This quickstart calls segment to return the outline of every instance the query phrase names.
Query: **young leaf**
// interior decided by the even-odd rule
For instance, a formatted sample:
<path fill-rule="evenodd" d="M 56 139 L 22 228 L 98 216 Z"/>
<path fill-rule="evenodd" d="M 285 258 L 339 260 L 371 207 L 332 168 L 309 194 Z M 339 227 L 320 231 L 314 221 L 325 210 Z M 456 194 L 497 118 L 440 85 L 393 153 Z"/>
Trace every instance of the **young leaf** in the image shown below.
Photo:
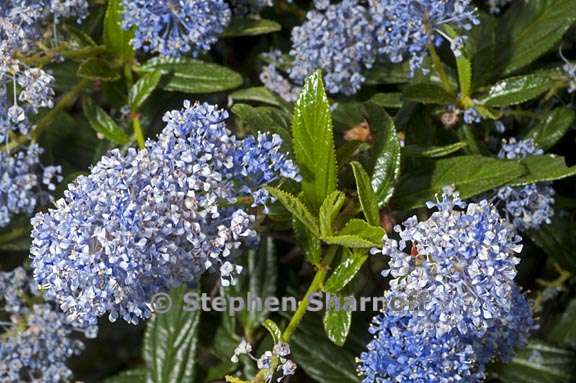
<path fill-rule="evenodd" d="M 321 72 L 317 71 L 307 79 L 295 107 L 292 122 L 293 146 L 297 164 L 300 168 L 303 177 L 302 188 L 304 195 L 304 199 L 313 211 L 317 212 L 327 195 L 336 190 L 337 181 L 336 176 L 336 158 L 333 140 L 332 125 L 328 101 L 323 85 Z"/>
<path fill-rule="evenodd" d="M 81 64 L 78 69 L 77 75 L 80 77 L 95 81 L 114 81 L 119 79 L 120 75 L 109 66 L 107 62 L 101 59 L 95 58 L 90 58 Z"/>
<path fill-rule="evenodd" d="M 312 264 L 317 266 L 320 265 L 322 254 L 321 241 L 307 230 L 305 226 L 298 219 L 294 218 L 293 221 L 293 227 L 296 239 L 298 244 L 304 252 L 307 260 Z"/>
<path fill-rule="evenodd" d="M 346 200 L 345 194 L 339 191 L 334 191 L 326 197 L 320 208 L 319 214 L 320 224 L 320 232 L 322 236 L 330 236 L 333 234 L 332 225 L 335 218 L 340 211 Z"/>
<path fill-rule="evenodd" d="M 537 145 L 539 147 L 546 151 L 555 145 L 566 133 L 573 124 L 576 118 L 576 113 L 571 108 L 565 107 L 559 107 L 551 111 L 532 129 L 527 134 L 526 138 L 532 138 Z"/>
<path fill-rule="evenodd" d="M 380 245 L 385 235 L 383 228 L 378 225 L 378 226 L 371 225 L 367 222 L 363 220 L 359 219 L 351 219 L 339 233 L 339 235 L 356 235 L 367 240 L 371 242 L 376 246 Z"/>
<path fill-rule="evenodd" d="M 335 344 L 341 347 L 343 346 L 350 330 L 352 315 L 351 311 L 344 310 L 342 305 L 339 310 L 326 310 L 323 319 L 323 323 L 325 331 L 329 339 Z M 333 299 L 340 299 L 340 304 L 343 305 L 343 297 L 338 296 L 334 296 Z"/>
<path fill-rule="evenodd" d="M 323 289 L 331 293 L 336 293 L 343 289 L 355 276 L 357 274 L 368 257 L 365 250 L 355 249 L 344 249 L 344 257 L 342 262 L 337 267 L 327 280 Z"/>
<path fill-rule="evenodd" d="M 356 186 L 360 203 L 366 219 L 371 225 L 378 226 L 380 223 L 378 203 L 376 195 L 371 185 L 369 177 L 362 166 L 359 162 L 353 161 L 351 164 L 356 182 Z"/>
<path fill-rule="evenodd" d="M 333 245 L 338 245 L 343 247 L 352 248 L 357 248 L 361 249 L 374 247 L 375 243 L 369 240 L 365 239 L 358 235 L 347 235 L 339 234 L 335 236 L 323 237 L 322 240 L 328 244 Z"/>
<path fill-rule="evenodd" d="M 185 309 L 185 301 L 184 296 L 187 291 L 187 286 L 182 286 L 171 291 L 170 295 L 173 306 L 168 312 L 160 314 L 154 314 L 147 327 L 144 339 L 144 357 L 149 367 L 149 381 L 155 383 L 193 383 L 196 367 L 196 353 L 200 315 L 200 310 L 190 311 Z"/>
<path fill-rule="evenodd" d="M 264 19 L 242 18 L 235 18 L 226 29 L 223 33 L 223 37 L 253 36 L 271 33 L 279 31 L 282 29 L 281 25 L 275 21 Z"/>
<path fill-rule="evenodd" d="M 456 57 L 457 68 L 460 87 L 460 92 L 462 96 L 470 96 L 471 92 L 472 78 L 472 64 L 467 58 L 462 55 Z"/>
<path fill-rule="evenodd" d="M 384 109 L 371 102 L 365 103 L 365 116 L 374 135 L 374 143 L 371 150 L 370 160 L 368 168 L 368 172 L 372 174 L 371 181 L 372 187 L 376 194 L 378 205 L 381 207 L 386 204 L 391 197 L 400 172 L 400 160 L 401 156 L 400 143 L 394 125 L 393 121 Z"/>
<path fill-rule="evenodd" d="M 514 77 L 502 80 L 491 87 L 488 95 L 481 100 L 482 103 L 491 107 L 502 107 L 520 104 L 538 96 L 552 88 L 556 82 L 554 78 L 555 70 L 539 71 L 532 74 Z"/>
<path fill-rule="evenodd" d="M 162 76 L 160 71 L 155 71 L 146 74 L 139 79 L 132 87 L 129 92 L 129 104 L 132 111 L 133 112 L 137 111 L 148 98 L 156 88 Z"/>
<path fill-rule="evenodd" d="M 122 0 L 109 0 L 104 21 L 104 28 L 103 41 L 108 51 L 123 62 L 126 62 L 134 58 L 135 53 L 130 43 L 131 40 L 134 34 L 132 31 L 126 31 L 121 27 L 122 19 Z"/>
<path fill-rule="evenodd" d="M 149 60 L 141 67 L 137 69 L 146 72 L 160 71 L 164 75 L 169 75 L 168 80 L 163 88 L 168 91 L 177 91 L 190 94 L 198 94 L 220 92 L 236 88 L 242 85 L 243 81 L 241 75 L 223 66 L 205 62 L 189 58 L 175 58 L 157 57 Z"/>
<path fill-rule="evenodd" d="M 83 98 L 83 108 L 85 116 L 94 130 L 109 140 L 119 145 L 126 145 L 130 140 L 130 138 L 114 121 L 102 108 L 93 102 L 91 98 L 87 96 Z"/>
<path fill-rule="evenodd" d="M 317 220 L 310 212 L 304 204 L 296 197 L 279 189 L 273 187 L 267 186 L 266 189 L 270 194 L 280 201 L 281 204 L 296 218 L 316 237 L 320 237 L 320 231 Z"/>
<path fill-rule="evenodd" d="M 427 104 L 436 104 L 440 105 L 453 104 L 456 102 L 456 98 L 440 86 L 432 83 L 422 83 L 418 84 L 410 85 L 403 91 L 403 96 L 407 99 L 411 101 Z"/>
<path fill-rule="evenodd" d="M 281 330 L 275 322 L 269 319 L 268 319 L 263 322 L 263 325 L 273 337 L 274 343 L 278 343 L 281 340 L 282 336 Z"/>

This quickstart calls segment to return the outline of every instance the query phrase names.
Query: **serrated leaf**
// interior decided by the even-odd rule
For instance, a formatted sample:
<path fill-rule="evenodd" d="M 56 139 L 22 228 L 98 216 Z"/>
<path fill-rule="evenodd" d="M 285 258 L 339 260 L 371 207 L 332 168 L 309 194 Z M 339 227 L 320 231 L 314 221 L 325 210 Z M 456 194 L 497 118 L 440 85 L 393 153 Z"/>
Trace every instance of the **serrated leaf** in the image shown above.
<path fill-rule="evenodd" d="M 343 247 L 354 248 L 360 248 L 358 249 L 367 248 L 371 248 L 375 246 L 375 243 L 369 240 L 365 239 L 358 235 L 349 235 L 337 234 L 339 235 L 324 237 L 321 239 L 328 244 L 333 245 L 338 245 Z"/>
<path fill-rule="evenodd" d="M 130 137 L 120 128 L 108 114 L 89 97 L 83 97 L 83 106 L 84 114 L 93 129 L 107 139 L 119 145 L 125 145 L 130 141 Z"/>
<path fill-rule="evenodd" d="M 334 191 L 328 195 L 322 204 L 319 211 L 320 230 L 321 236 L 331 236 L 333 233 L 332 226 L 335 218 L 340 211 L 346 200 L 345 194 L 339 191 Z"/>
<path fill-rule="evenodd" d="M 107 62 L 101 59 L 95 58 L 90 58 L 81 64 L 78 69 L 77 75 L 80 77 L 95 81 L 114 81 L 119 79 L 120 75 L 109 66 Z"/>
<path fill-rule="evenodd" d="M 376 194 L 378 205 L 381 207 L 386 204 L 392 195 L 394 188 L 400 173 L 401 146 L 394 126 L 393 121 L 383 108 L 369 102 L 365 104 L 365 115 L 374 137 L 374 141 L 370 154 L 370 160 L 367 168 L 371 178 L 372 187 Z"/>
<path fill-rule="evenodd" d="M 317 219 L 313 216 L 304 204 L 296 197 L 279 189 L 273 187 L 267 186 L 266 190 L 273 196 L 297 219 L 316 237 L 320 237 L 320 231 Z"/>
<path fill-rule="evenodd" d="M 498 378 L 505 383 L 568 383 L 573 382 L 573 378 L 576 373 L 576 355 L 571 351 L 557 348 L 538 342 L 531 342 L 526 349 L 518 353 L 509 364 L 499 366 L 496 371 Z"/>
<path fill-rule="evenodd" d="M 509 74 L 529 64 L 553 48 L 561 39 L 564 34 L 576 20 L 576 3 L 572 0 L 531 0 L 525 3 L 518 0 L 508 11 L 503 19 L 498 32 L 499 41 L 497 42 L 498 52 L 496 59 L 497 66 L 502 74 Z"/>
<path fill-rule="evenodd" d="M 408 174 L 401 179 L 396 189 L 392 203 L 398 209 L 407 209 L 424 206 L 426 202 L 434 199 L 435 195 L 441 192 L 444 187 L 453 185 L 460 193 L 462 198 L 466 199 L 484 192 L 506 184 L 524 175 L 526 171 L 524 166 L 516 161 L 509 161 L 475 155 L 460 156 L 423 163 L 418 169 Z"/>
<path fill-rule="evenodd" d="M 223 37 L 252 36 L 266 34 L 280 31 L 282 28 L 280 24 L 274 21 L 265 19 L 241 18 L 235 18 L 225 30 L 223 33 Z"/>
<path fill-rule="evenodd" d="M 160 81 L 162 75 L 160 71 L 153 71 L 142 76 L 132 87 L 129 92 L 128 98 L 130 107 L 133 112 L 137 111 L 148 98 L 156 88 Z"/>
<path fill-rule="evenodd" d="M 461 55 L 456 57 L 458 76 L 460 87 L 460 92 L 462 96 L 469 96 L 471 92 L 472 78 L 472 66 L 471 62 L 467 58 Z"/>
<path fill-rule="evenodd" d="M 440 105 L 453 104 L 456 102 L 456 98 L 439 85 L 431 83 L 422 83 L 418 84 L 410 85 L 403 91 L 403 96 L 407 99 L 411 101 L 427 104 L 436 104 Z"/>
<path fill-rule="evenodd" d="M 171 291 L 172 308 L 168 312 L 161 314 L 154 314 L 147 326 L 144 341 L 144 357 L 149 367 L 148 382 L 159 383 L 193 383 L 196 366 L 196 353 L 200 315 L 200 310 L 186 310 L 184 297 L 187 291 L 187 286 L 182 286 Z"/>
<path fill-rule="evenodd" d="M 252 87 L 250 88 L 242 89 L 234 92 L 229 95 L 230 99 L 236 102 L 255 102 L 267 104 L 283 108 L 284 110 L 289 111 L 291 108 L 289 103 L 285 101 L 265 87 Z"/>
<path fill-rule="evenodd" d="M 402 147 L 402 154 L 408 156 L 417 157 L 438 158 L 446 156 L 457 152 L 467 147 L 468 144 L 465 142 L 459 142 L 444 146 L 424 148 L 414 145 L 410 145 Z"/>
<path fill-rule="evenodd" d="M 380 245 L 385 235 L 383 228 L 378 225 L 371 225 L 367 222 L 363 220 L 354 218 L 347 222 L 343 229 L 339 233 L 339 235 L 355 235 L 360 237 L 373 243 L 374 247 Z"/>
<path fill-rule="evenodd" d="M 327 292 L 335 293 L 341 290 L 353 279 L 367 259 L 368 257 L 365 250 L 355 249 L 344 249 L 344 256 L 342 261 L 336 268 L 325 283 L 324 288 Z"/>
<path fill-rule="evenodd" d="M 282 110 L 274 107 L 255 107 L 245 104 L 236 104 L 232 107 L 231 111 L 242 120 L 244 127 L 253 133 L 266 132 L 278 134 L 282 139 L 285 144 L 289 147 L 291 146 L 290 121 L 290 116 Z"/>
<path fill-rule="evenodd" d="M 351 164 L 356 182 L 356 186 L 360 203 L 367 221 L 372 225 L 376 226 L 380 224 L 378 203 L 376 195 L 371 185 L 369 177 L 365 170 L 359 162 L 353 161 Z"/>
<path fill-rule="evenodd" d="M 168 91 L 175 91 L 192 94 L 201 94 L 219 92 L 233 89 L 242 85 L 243 81 L 241 75 L 232 70 L 220 65 L 184 57 L 178 58 L 157 57 L 149 60 L 141 67 L 137 69 L 145 72 L 160 71 L 163 75 L 167 75 L 168 79 L 163 88 Z"/>
<path fill-rule="evenodd" d="M 527 75 L 513 77 L 506 79 L 500 81 L 491 87 L 487 96 L 479 100 L 484 104 L 491 107 L 502 107 L 520 104 L 536 97 L 549 90 L 555 85 L 556 81 L 554 77 L 555 71 L 551 70 L 549 71 L 542 71 Z"/>
<path fill-rule="evenodd" d="M 263 322 L 263 325 L 272 336 L 273 337 L 274 343 L 279 343 L 282 337 L 282 333 L 280 329 L 277 324 L 273 321 L 268 319 Z"/>
<path fill-rule="evenodd" d="M 122 19 L 122 0 L 109 0 L 105 16 L 104 23 L 103 41 L 108 51 L 113 55 L 122 61 L 126 62 L 134 58 L 135 53 L 130 43 L 130 42 L 134 35 L 134 31 L 126 31 L 121 27 Z"/>
<path fill-rule="evenodd" d="M 317 71 L 307 79 L 295 107 L 292 122 L 293 147 L 296 160 L 303 177 L 302 188 L 304 199 L 313 212 L 317 212 L 327 195 L 336 190 L 337 181 L 336 176 L 337 169 L 331 119 L 328 100 L 324 88 L 321 72 Z"/>
<path fill-rule="evenodd" d="M 106 379 L 104 383 L 146 383 L 147 370 L 143 368 L 134 369 L 125 371 L 111 378 Z"/>
<path fill-rule="evenodd" d="M 561 179 L 576 175 L 576 166 L 568 167 L 566 166 L 564 158 L 554 155 L 544 155 L 540 156 L 531 156 L 517 161 L 526 168 L 526 173 L 522 176 L 508 183 L 511 186 L 518 186 L 547 181 L 552 181 Z"/>
<path fill-rule="evenodd" d="M 546 151 L 555 145 L 566 133 L 574 123 L 576 117 L 576 113 L 571 108 L 565 107 L 559 107 L 551 111 L 532 129 L 527 134 L 526 138 L 532 138 L 537 145 L 539 147 Z"/>
<path fill-rule="evenodd" d="M 321 261 L 322 252 L 321 245 L 321 241 L 308 231 L 301 221 L 294 218 L 293 221 L 293 227 L 297 242 L 304 252 L 307 260 L 314 265 L 319 265 Z"/>
<path fill-rule="evenodd" d="M 323 323 L 325 331 L 329 339 L 335 344 L 341 347 L 343 346 L 349 333 L 352 319 L 352 312 L 343 309 L 341 306 L 339 310 L 328 310 L 324 312 Z M 343 298 L 339 296 L 334 297 L 334 299 L 340 299 L 341 305 L 343 304 Z"/>

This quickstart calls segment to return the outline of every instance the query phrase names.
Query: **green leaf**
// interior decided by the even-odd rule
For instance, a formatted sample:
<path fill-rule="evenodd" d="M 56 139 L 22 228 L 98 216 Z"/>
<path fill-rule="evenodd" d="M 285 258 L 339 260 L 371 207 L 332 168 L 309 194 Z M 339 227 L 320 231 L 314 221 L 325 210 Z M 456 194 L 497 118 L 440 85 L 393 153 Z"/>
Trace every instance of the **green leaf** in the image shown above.
<path fill-rule="evenodd" d="M 573 273 L 576 273 L 576 257 L 574 250 L 576 247 L 576 239 L 574 235 L 576 228 L 565 211 L 556 211 L 552 219 L 550 224 L 543 225 L 537 230 L 530 230 L 528 234 L 531 240 L 553 259 L 561 265 L 561 267 Z"/>
<path fill-rule="evenodd" d="M 324 286 L 325 290 L 331 293 L 336 293 L 343 289 L 355 276 L 358 273 L 362 266 L 368 258 L 366 251 L 357 249 L 344 249 L 344 258 L 327 280 Z"/>
<path fill-rule="evenodd" d="M 457 66 L 459 82 L 460 86 L 460 92 L 462 96 L 468 96 L 471 94 L 472 76 L 472 64 L 467 58 L 462 55 L 456 57 Z"/>
<path fill-rule="evenodd" d="M 542 71 L 527 75 L 508 78 L 497 83 L 491 87 L 487 96 L 480 100 L 485 105 L 493 107 L 502 107 L 520 104 L 538 96 L 552 88 L 556 82 L 554 75 L 555 71 L 549 70 L 547 71 Z"/>
<path fill-rule="evenodd" d="M 268 319 L 263 322 L 263 325 L 272 336 L 274 341 L 274 343 L 276 343 L 280 342 L 282 337 L 282 333 L 280 329 L 277 324 L 273 321 Z"/>
<path fill-rule="evenodd" d="M 280 31 L 282 28 L 280 24 L 274 21 L 265 19 L 241 18 L 235 18 L 226 29 L 223 33 L 223 37 L 250 36 L 261 35 Z"/>
<path fill-rule="evenodd" d="M 294 218 L 293 221 L 293 226 L 298 245 L 301 247 L 305 254 L 307 259 L 311 264 L 316 265 L 320 265 L 322 253 L 321 245 L 321 241 L 306 229 L 302 222 Z"/>
<path fill-rule="evenodd" d="M 565 32 L 569 29 L 576 19 L 576 3 L 572 0 L 531 0 L 527 2 L 516 1 L 506 14 L 500 26 L 498 34 L 499 40 L 496 45 L 498 49 L 496 61 L 499 72 L 505 75 L 513 72 L 531 63 L 554 47 L 561 39 Z"/>
<path fill-rule="evenodd" d="M 576 348 L 576 299 L 573 298 L 556 321 L 547 334 L 547 339 L 556 344 L 569 347 L 573 349 Z"/>
<path fill-rule="evenodd" d="M 543 343 L 532 342 L 522 351 L 515 356 L 510 364 L 506 365 L 500 365 L 495 371 L 499 379 L 504 383 L 571 383 L 576 373 L 576 354 L 570 351 L 549 346 Z"/>
<path fill-rule="evenodd" d="M 555 145 L 566 133 L 573 124 L 576 118 L 576 113 L 571 108 L 565 107 L 559 107 L 551 111 L 532 129 L 527 134 L 526 138 L 532 138 L 539 147 L 546 151 Z"/>
<path fill-rule="evenodd" d="M 365 104 L 365 115 L 374 137 L 374 143 L 371 150 L 368 172 L 372 174 L 371 179 L 372 187 L 376 194 L 378 205 L 381 207 L 386 204 L 392 195 L 400 173 L 400 169 L 401 149 L 400 144 L 393 121 L 383 108 L 369 102 Z"/>
<path fill-rule="evenodd" d="M 352 319 L 352 312 L 343 309 L 341 306 L 339 310 L 328 310 L 324 312 L 323 323 L 325 331 L 329 339 L 335 344 L 339 346 L 343 346 L 349 333 Z M 340 299 L 341 305 L 343 304 L 343 297 L 335 296 L 334 299 Z"/>
<path fill-rule="evenodd" d="M 253 133 L 264 132 L 276 133 L 280 136 L 285 144 L 291 146 L 290 121 L 290 116 L 282 110 L 274 107 L 255 107 L 245 104 L 235 104 L 231 109 L 233 113 L 241 119 L 245 128 Z"/>
<path fill-rule="evenodd" d="M 346 200 L 345 194 L 339 191 L 335 191 L 328 195 L 322 204 L 319 211 L 320 227 L 320 232 L 322 236 L 331 236 L 333 232 L 332 226 L 335 218 L 340 211 Z"/>
<path fill-rule="evenodd" d="M 396 208 L 407 209 L 424 206 L 426 202 L 434 199 L 435 195 L 441 192 L 444 187 L 453 185 L 460 193 L 462 198 L 466 199 L 484 192 L 506 184 L 524 175 L 526 170 L 522 164 L 516 161 L 509 161 L 475 155 L 460 156 L 423 163 L 418 169 L 408 174 L 400 180 L 392 202 Z"/>
<path fill-rule="evenodd" d="M 393 108 L 400 108 L 402 105 L 402 93 L 375 93 L 370 100 L 370 101 L 382 107 Z"/>
<path fill-rule="evenodd" d="M 101 59 L 95 58 L 90 58 L 81 64 L 78 69 L 77 75 L 80 77 L 95 81 L 114 81 L 119 79 L 120 75 L 109 66 L 107 62 Z"/>
<path fill-rule="evenodd" d="M 432 83 L 421 83 L 419 84 L 410 85 L 404 89 L 403 94 L 405 98 L 411 101 L 427 104 L 436 104 L 440 105 L 453 104 L 457 101 L 454 96 L 453 96 L 440 86 Z"/>
<path fill-rule="evenodd" d="M 168 91 L 175 91 L 192 94 L 200 94 L 220 92 L 236 88 L 242 85 L 243 81 L 241 75 L 234 71 L 223 66 L 198 60 L 183 57 L 179 58 L 156 57 L 147 61 L 139 70 L 146 72 L 160 71 L 164 75 L 169 75 L 168 79 L 163 88 Z"/>
<path fill-rule="evenodd" d="M 82 30 L 71 25 L 67 24 L 63 24 L 62 26 L 64 30 L 68 35 L 71 41 L 75 42 L 81 46 L 96 46 L 96 44 L 92 37 Z"/>
<path fill-rule="evenodd" d="M 122 19 L 122 0 L 109 0 L 104 21 L 104 27 L 103 40 L 108 51 L 123 62 L 126 62 L 134 58 L 135 54 L 130 42 L 134 35 L 134 31 L 126 31 L 121 27 Z"/>
<path fill-rule="evenodd" d="M 270 194 L 280 201 L 281 204 L 296 218 L 316 237 L 320 237 L 320 231 L 317 220 L 310 212 L 304 204 L 296 197 L 288 193 L 267 185 L 266 189 Z"/>
<path fill-rule="evenodd" d="M 147 370 L 143 368 L 134 369 L 125 371 L 111 378 L 106 379 L 104 383 L 146 383 Z"/>
<path fill-rule="evenodd" d="M 409 64 L 406 60 L 403 64 L 396 64 L 381 62 L 376 65 L 365 74 L 366 78 L 366 85 L 391 84 L 400 84 L 409 82 L 412 78 L 410 74 Z"/>
<path fill-rule="evenodd" d="M 466 45 L 467 56 L 472 58 L 472 64 L 473 80 L 472 78 L 473 90 L 489 82 L 494 73 L 497 49 L 496 44 L 496 33 L 497 19 L 493 16 L 483 12 L 479 12 L 480 24 L 475 26 L 469 34 L 469 38 Z"/>
<path fill-rule="evenodd" d="M 450 145 L 443 146 L 424 148 L 414 145 L 407 145 L 402 148 L 402 154 L 408 156 L 417 157 L 438 158 L 446 156 L 454 153 L 459 151 L 469 145 L 465 142 L 458 142 Z"/>
<path fill-rule="evenodd" d="M 371 225 L 378 226 L 380 222 L 378 203 L 376 195 L 371 185 L 369 177 L 365 170 L 359 162 L 353 161 L 351 164 L 356 182 L 356 186 L 360 203 L 366 219 Z"/>
<path fill-rule="evenodd" d="M 148 98 L 156 88 L 158 85 L 162 76 L 160 71 L 155 71 L 146 74 L 139 79 L 132 87 L 129 92 L 129 104 L 133 112 L 136 112 Z"/>
<path fill-rule="evenodd" d="M 336 190 L 336 170 L 337 170 L 331 119 L 328 101 L 323 85 L 321 72 L 317 71 L 307 79 L 295 107 L 292 122 L 293 145 L 296 161 L 303 176 L 302 187 L 304 199 L 310 208 L 316 212 L 328 194 Z"/>
<path fill-rule="evenodd" d="M 359 219 L 351 219 L 339 233 L 339 235 L 355 235 L 360 237 L 373 243 L 373 245 L 377 246 L 381 245 L 382 240 L 385 235 L 384 229 L 379 226 L 370 225 L 369 223 L 363 220 Z"/>
<path fill-rule="evenodd" d="M 267 104 L 274 106 L 280 107 L 287 111 L 291 110 L 289 102 L 288 103 L 265 87 L 252 87 L 250 88 L 242 89 L 234 92 L 229 95 L 230 99 L 236 102 L 255 102 Z"/>
<path fill-rule="evenodd" d="M 544 155 L 540 156 L 532 156 L 516 161 L 525 167 L 526 173 L 520 177 L 508 183 L 513 186 L 518 186 L 536 183 L 538 182 L 558 180 L 572 176 L 576 174 L 576 166 L 567 167 L 563 158 L 555 155 Z"/>
<path fill-rule="evenodd" d="M 171 291 L 170 295 L 172 303 L 172 307 L 168 312 L 160 314 L 154 314 L 147 327 L 144 339 L 144 357 L 149 367 L 149 381 L 156 383 L 193 383 L 196 366 L 196 354 L 200 316 L 200 310 L 190 311 L 185 308 L 185 295 L 188 290 L 185 285 Z"/>
<path fill-rule="evenodd" d="M 120 145 L 124 145 L 130 142 L 130 138 L 114 121 L 102 108 L 92 101 L 90 97 L 85 96 L 83 99 L 83 108 L 85 116 L 93 129 L 99 134 L 114 143 Z"/>
<path fill-rule="evenodd" d="M 337 234 L 339 235 L 326 237 L 322 238 L 325 243 L 332 245 L 337 245 L 349 248 L 371 248 L 375 246 L 375 243 L 369 240 L 365 239 L 358 235 L 347 235 Z"/>

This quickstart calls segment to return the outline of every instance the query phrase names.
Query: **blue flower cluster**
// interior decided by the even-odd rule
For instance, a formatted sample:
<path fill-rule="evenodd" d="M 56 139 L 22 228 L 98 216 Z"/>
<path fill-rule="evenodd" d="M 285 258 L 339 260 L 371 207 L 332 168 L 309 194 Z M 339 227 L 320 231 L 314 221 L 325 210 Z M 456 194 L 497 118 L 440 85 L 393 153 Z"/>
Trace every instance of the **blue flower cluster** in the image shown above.
<path fill-rule="evenodd" d="M 375 336 L 359 359 L 359 370 L 364 377 L 364 382 L 478 382 L 484 374 L 484 366 L 491 358 L 498 356 L 505 360 L 510 359 L 514 349 L 524 345 L 529 331 L 535 327 L 528 303 L 513 281 L 519 259 L 515 256 L 522 248 L 514 227 L 500 217 L 496 208 L 486 201 L 467 204 L 460 200 L 458 194 L 448 189 L 440 200 L 427 206 L 438 209 L 426 221 L 420 222 L 414 216 L 395 228 L 400 240 L 387 239 L 381 252 L 390 257 L 389 266 L 384 275 L 393 277 L 388 294 L 407 299 L 423 294 L 426 300 L 422 307 L 393 311 L 389 309 L 374 319 L 371 331 Z"/>
<path fill-rule="evenodd" d="M 156 293 L 195 279 L 209 269 L 219 269 L 224 286 L 234 283 L 234 277 L 242 268 L 232 263 L 235 250 L 242 244 L 254 241 L 256 234 L 253 228 L 255 217 L 246 212 L 248 207 L 265 204 L 269 197 L 263 186 L 282 177 L 299 179 L 297 168 L 281 149 L 281 139 L 276 135 L 261 134 L 240 140 L 226 129 L 227 112 L 210 105 L 185 103 L 183 109 L 169 112 L 163 117 L 166 125 L 156 141 L 148 140 L 144 150 L 129 149 L 126 153 L 116 150 L 109 152 L 94 166 L 89 175 L 78 177 L 49 213 L 39 213 L 32 220 L 33 227 L 31 251 L 36 280 L 46 289 L 45 296 L 57 301 L 70 320 L 94 325 L 98 317 L 108 312 L 110 321 L 120 317 L 130 323 L 137 323 L 150 315 L 149 299 Z"/>
<path fill-rule="evenodd" d="M 515 187 L 506 186 L 497 190 L 497 198 L 504 203 L 504 210 L 516 227 L 520 230 L 536 229 L 544 223 L 549 223 L 554 213 L 553 208 L 555 192 L 550 182 L 543 182 L 541 183 Z M 520 140 L 521 141 L 511 138 L 508 142 L 504 141 L 498 156 L 504 159 L 519 159 L 531 156 L 543 154 L 543 150 L 537 148 L 532 139 Z"/>
<path fill-rule="evenodd" d="M 262 70 L 260 74 L 260 79 L 265 86 L 285 100 L 291 102 L 296 101 L 301 91 L 301 87 L 295 85 L 286 78 L 281 71 L 281 67 L 289 66 L 285 61 L 282 54 L 279 50 L 275 50 L 262 55 L 269 62 Z"/>
<path fill-rule="evenodd" d="M 5 227 L 14 215 L 21 214 L 32 214 L 36 206 L 40 203 L 49 201 L 51 197 L 45 190 L 55 190 L 55 182 L 61 181 L 61 168 L 56 166 L 42 166 L 39 157 L 44 150 L 35 143 L 27 148 L 11 154 L 3 150 L 0 151 L 0 228 Z"/>
<path fill-rule="evenodd" d="M 377 29 L 376 36 L 380 53 L 385 55 L 394 63 L 403 62 L 406 56 L 410 56 L 410 67 L 412 74 L 421 67 L 425 56 L 428 44 L 438 44 L 443 37 L 450 41 L 453 46 L 455 42 L 461 44 L 462 38 L 450 39 L 442 29 L 444 25 L 448 25 L 465 30 L 470 30 L 472 26 L 479 23 L 476 11 L 470 0 L 378 0 L 373 3 L 373 15 Z"/>
<path fill-rule="evenodd" d="M 361 73 L 372 66 L 376 58 L 376 48 L 374 36 L 374 25 L 370 22 L 368 9 L 360 5 L 357 0 L 344 0 L 340 3 L 333 5 L 327 0 L 315 0 L 315 8 L 308 13 L 306 23 L 292 30 L 292 49 L 289 54 L 295 58 L 290 70 L 290 77 L 296 84 L 303 84 L 305 78 L 318 69 L 323 69 L 327 92 L 335 94 L 339 93 L 347 95 L 355 94 L 359 90 L 365 79 Z"/>
<path fill-rule="evenodd" d="M 50 304 L 42 302 L 38 289 L 31 278 L 23 268 L 18 268 L 12 271 L 0 273 L 0 299 L 3 304 L 2 312 L 10 317 L 10 322 L 2 322 L 2 342 L 0 342 L 0 382 L 31 382 L 60 383 L 72 380 L 72 372 L 66 365 L 67 359 L 83 350 L 83 343 L 70 337 L 74 331 L 82 331 L 68 324 L 63 313 L 54 309 Z M 92 328 L 85 335 L 96 336 Z"/>
<path fill-rule="evenodd" d="M 135 36 L 132 42 L 133 48 L 147 51 L 157 52 L 164 56 L 178 57 L 189 52 L 194 56 L 208 50 L 217 41 L 218 37 L 229 23 L 231 18 L 231 11 L 227 3 L 222 0 L 159 0 L 155 1 L 143 0 L 122 0 L 124 8 L 122 26 L 126 29 L 135 28 Z"/>

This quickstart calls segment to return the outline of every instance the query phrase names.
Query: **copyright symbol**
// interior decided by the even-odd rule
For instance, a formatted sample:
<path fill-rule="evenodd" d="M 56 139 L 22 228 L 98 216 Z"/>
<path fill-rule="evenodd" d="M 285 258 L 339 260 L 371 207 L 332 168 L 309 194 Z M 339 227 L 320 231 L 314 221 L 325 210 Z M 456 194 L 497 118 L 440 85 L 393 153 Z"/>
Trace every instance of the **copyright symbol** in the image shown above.
<path fill-rule="evenodd" d="M 167 312 L 171 309 L 172 305 L 172 300 L 168 293 L 158 293 L 153 295 L 150 302 L 154 312 L 162 314 Z"/>

